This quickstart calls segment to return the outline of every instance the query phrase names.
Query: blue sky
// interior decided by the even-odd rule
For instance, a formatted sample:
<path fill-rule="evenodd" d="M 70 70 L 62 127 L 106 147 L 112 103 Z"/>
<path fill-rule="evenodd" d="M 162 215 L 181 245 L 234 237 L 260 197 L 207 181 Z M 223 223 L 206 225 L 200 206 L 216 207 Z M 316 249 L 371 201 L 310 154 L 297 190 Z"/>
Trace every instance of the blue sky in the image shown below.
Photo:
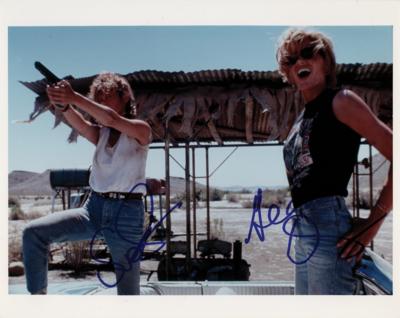
<path fill-rule="evenodd" d="M 51 114 L 43 114 L 30 124 L 15 124 L 15 120 L 27 119 L 32 110 L 36 95 L 20 84 L 17 80 L 30 81 L 39 80 L 41 76 L 32 65 L 38 59 L 60 77 L 71 74 L 75 77 L 90 76 L 105 70 L 118 72 L 123 74 L 135 71 L 152 69 L 163 71 L 194 71 L 206 69 L 238 68 L 244 70 L 273 70 L 277 68 L 275 57 L 276 41 L 286 26 L 220 26 L 176 27 L 170 26 L 150 27 L 9 27 L 8 32 L 9 152 L 9 172 L 13 170 L 25 170 L 41 172 L 47 169 L 72 168 L 87 168 L 91 163 L 94 147 L 81 137 L 77 143 L 68 144 L 66 140 L 70 129 L 64 126 L 53 129 L 54 120 Z M 281 147 L 247 147 L 238 149 L 228 161 L 212 177 L 211 184 L 218 186 L 240 185 L 244 186 L 257 185 L 267 185 L 274 186 L 287 184 L 283 163 Z M 342 26 L 338 27 L 314 27 L 330 36 L 333 41 L 338 63 L 366 63 L 381 62 L 392 63 L 392 27 L 388 26 Z M 162 150 L 150 150 L 146 175 L 152 177 L 164 177 L 164 159 Z M 223 148 L 210 150 L 210 171 L 214 170 L 219 164 L 233 149 Z M 203 149 L 197 152 L 197 175 L 203 175 L 205 170 Z M 183 176 L 183 171 L 171 160 L 172 175 Z M 182 150 L 171 152 L 182 164 L 184 155 Z M 362 148 L 362 156 L 367 152 Z"/>

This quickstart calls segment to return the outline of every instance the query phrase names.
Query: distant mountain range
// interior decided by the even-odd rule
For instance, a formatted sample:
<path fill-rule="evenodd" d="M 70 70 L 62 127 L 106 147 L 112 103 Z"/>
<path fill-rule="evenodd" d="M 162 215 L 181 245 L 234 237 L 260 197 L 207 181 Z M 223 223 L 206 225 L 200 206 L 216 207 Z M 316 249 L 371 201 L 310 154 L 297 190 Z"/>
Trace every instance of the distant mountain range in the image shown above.
<path fill-rule="evenodd" d="M 32 172 L 28 171 L 12 171 L 9 175 L 8 179 L 9 189 L 9 195 L 51 195 L 53 191 L 50 184 L 50 170 L 46 170 L 45 172 L 41 173 Z M 184 178 L 176 177 L 171 177 L 170 184 L 171 182 L 171 194 L 181 193 L 185 193 L 186 183 Z M 207 187 L 204 185 L 196 182 L 196 189 L 199 190 L 204 189 Z M 192 184 L 189 185 L 192 187 Z"/>
<path fill-rule="evenodd" d="M 41 173 L 32 172 L 28 171 L 12 171 L 9 175 L 8 181 L 9 191 L 9 195 L 48 195 L 52 194 L 52 190 L 50 184 L 50 170 L 46 170 L 45 172 Z"/>
<path fill-rule="evenodd" d="M 234 192 L 240 192 L 244 190 L 246 191 L 250 191 L 251 193 L 255 193 L 259 188 L 263 190 L 267 189 L 271 190 L 275 190 L 285 188 L 289 187 L 287 186 L 289 185 L 274 186 L 259 185 L 255 186 L 234 186 L 218 187 L 221 189 L 225 191 Z"/>
<path fill-rule="evenodd" d="M 46 170 L 44 173 L 38 173 L 27 171 L 12 171 L 9 175 L 9 195 L 52 195 L 52 190 L 50 184 L 50 170 Z M 381 188 L 386 179 L 389 167 L 389 162 L 379 154 L 377 154 L 372 158 L 374 175 L 373 181 L 375 190 Z M 278 189 L 286 186 L 249 186 L 245 187 L 241 186 L 231 186 L 227 187 L 220 187 L 218 188 L 226 191 L 237 192 L 245 189 L 253 193 L 259 188 Z M 184 178 L 176 177 L 171 177 L 171 194 L 184 193 L 186 185 Z M 360 189 L 367 189 L 369 185 L 369 178 L 365 176 L 361 176 L 359 179 Z M 205 189 L 205 185 L 196 182 L 196 190 Z M 367 174 L 368 170 L 361 165 L 358 172 Z M 350 179 L 349 188 L 353 185 Z"/>

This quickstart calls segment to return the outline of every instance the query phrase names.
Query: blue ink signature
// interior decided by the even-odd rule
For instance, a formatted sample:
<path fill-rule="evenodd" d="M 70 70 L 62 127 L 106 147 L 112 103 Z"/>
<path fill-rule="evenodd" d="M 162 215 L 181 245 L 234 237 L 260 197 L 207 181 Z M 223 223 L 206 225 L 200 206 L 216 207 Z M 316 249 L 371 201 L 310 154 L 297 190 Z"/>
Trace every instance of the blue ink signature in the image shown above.
<path fill-rule="evenodd" d="M 268 209 L 267 215 L 268 223 L 264 225 L 261 213 L 262 192 L 260 188 L 254 197 L 253 204 L 253 211 L 248 235 L 245 241 L 246 244 L 250 243 L 252 232 L 254 230 L 261 242 L 265 240 L 265 235 L 264 230 L 273 225 L 277 225 L 282 224 L 282 230 L 289 238 L 287 250 L 287 256 L 291 262 L 297 265 L 303 264 L 309 260 L 315 253 L 322 237 L 329 237 L 329 235 L 321 235 L 316 224 L 308 217 L 300 212 L 296 214 L 291 201 L 289 203 L 286 208 L 286 214 L 283 218 L 279 220 L 280 212 L 280 207 L 273 203 Z M 349 253 L 346 257 L 342 257 L 347 260 L 355 258 L 364 252 L 366 246 L 357 239 L 376 224 L 382 221 L 386 217 L 386 213 L 369 225 L 356 233 L 352 233 L 350 238 L 346 238 L 346 233 L 342 239 L 347 243 L 339 250 L 340 255 L 351 244 L 359 245 L 360 249 L 355 252 Z M 304 260 L 297 261 L 292 258 L 290 254 L 293 238 L 297 237 L 306 237 L 315 239 L 313 249 Z M 301 218 L 304 218 L 308 223 L 312 225 L 315 231 L 310 235 L 295 234 L 296 227 L 297 227 Z M 290 230 L 287 230 L 288 223 L 292 220 L 292 226 Z"/>
<path fill-rule="evenodd" d="M 282 224 L 282 231 L 289 237 L 286 255 L 291 262 L 297 265 L 306 263 L 314 254 L 319 246 L 320 238 L 320 234 L 317 226 L 313 221 L 303 214 L 296 214 L 294 208 L 292 208 L 292 201 L 290 201 L 286 208 L 286 213 L 280 220 L 279 218 L 281 213 L 279 205 L 271 204 L 268 209 L 267 214 L 268 223 L 264 225 L 261 210 L 262 194 L 262 190 L 258 189 L 257 193 L 254 197 L 253 204 L 253 210 L 248 235 L 245 241 L 246 244 L 250 243 L 253 228 L 261 242 L 266 240 L 264 231 L 271 226 Z M 304 260 L 294 260 L 290 254 L 292 247 L 293 238 L 297 237 L 302 237 L 315 238 L 315 242 L 312 250 Z M 296 228 L 301 218 L 305 218 L 309 223 L 313 225 L 315 232 L 309 235 L 303 235 L 295 233 Z M 291 224 L 291 227 L 288 231 L 288 224 Z"/>
<path fill-rule="evenodd" d="M 90 255 L 92 259 L 99 263 L 109 263 L 95 257 L 93 250 L 94 242 L 98 237 L 103 237 L 102 233 L 105 231 L 115 232 L 122 240 L 132 244 L 132 247 L 127 250 L 125 254 L 125 258 L 128 262 L 128 266 L 126 268 L 123 264 L 113 261 L 113 263 L 115 270 L 119 270 L 121 274 L 117 278 L 115 283 L 108 284 L 102 277 L 100 271 L 97 271 L 97 277 L 103 285 L 109 288 L 115 287 L 122 279 L 125 273 L 131 270 L 133 263 L 140 261 L 142 258 L 143 252 L 146 246 L 151 245 L 159 245 L 159 247 L 152 252 L 159 252 L 166 244 L 166 242 L 161 240 L 159 241 L 147 242 L 148 239 L 152 234 L 163 222 L 168 216 L 172 212 L 177 208 L 182 207 L 182 201 L 178 202 L 166 212 L 160 220 L 153 225 L 150 223 L 144 232 L 139 242 L 136 242 L 128 239 L 122 235 L 118 228 L 118 222 L 120 213 L 124 202 L 121 201 L 121 205 L 116 215 L 113 226 L 109 227 L 102 227 L 95 232 L 90 242 Z M 150 194 L 150 212 L 149 210 L 150 217 L 153 216 L 154 208 L 154 203 L 153 196 Z M 139 183 L 132 188 L 130 192 L 131 193 L 139 186 L 144 186 L 148 190 L 147 184 L 143 183 Z"/>

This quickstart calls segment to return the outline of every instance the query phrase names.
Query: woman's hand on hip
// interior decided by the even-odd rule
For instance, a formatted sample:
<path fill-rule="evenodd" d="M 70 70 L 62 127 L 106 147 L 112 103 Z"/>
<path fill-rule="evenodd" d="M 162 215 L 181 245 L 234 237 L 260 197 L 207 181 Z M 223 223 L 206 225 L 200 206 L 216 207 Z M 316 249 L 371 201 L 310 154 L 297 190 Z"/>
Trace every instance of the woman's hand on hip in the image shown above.
<path fill-rule="evenodd" d="M 379 216 L 377 212 L 371 213 L 370 217 L 365 219 L 359 218 L 353 218 L 353 224 L 352 228 L 337 244 L 337 246 L 340 250 L 340 257 L 346 259 L 351 260 L 354 256 L 357 264 L 361 260 L 364 251 L 366 247 L 370 245 L 371 241 L 373 240 L 379 230 L 380 227 L 384 220 L 385 214 L 380 213 Z"/>

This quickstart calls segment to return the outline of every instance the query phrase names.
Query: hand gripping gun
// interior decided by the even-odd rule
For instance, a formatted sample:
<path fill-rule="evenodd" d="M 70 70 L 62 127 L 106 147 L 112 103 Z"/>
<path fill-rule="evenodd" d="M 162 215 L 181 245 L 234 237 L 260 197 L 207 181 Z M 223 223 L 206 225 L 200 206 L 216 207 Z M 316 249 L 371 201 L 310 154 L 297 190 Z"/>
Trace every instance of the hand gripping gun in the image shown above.
<path fill-rule="evenodd" d="M 34 64 L 35 68 L 44 76 L 49 83 L 50 84 L 55 84 L 62 80 L 53 73 L 39 61 L 36 61 Z M 58 108 L 59 110 L 63 110 L 66 106 L 55 104 L 54 106 Z"/>

